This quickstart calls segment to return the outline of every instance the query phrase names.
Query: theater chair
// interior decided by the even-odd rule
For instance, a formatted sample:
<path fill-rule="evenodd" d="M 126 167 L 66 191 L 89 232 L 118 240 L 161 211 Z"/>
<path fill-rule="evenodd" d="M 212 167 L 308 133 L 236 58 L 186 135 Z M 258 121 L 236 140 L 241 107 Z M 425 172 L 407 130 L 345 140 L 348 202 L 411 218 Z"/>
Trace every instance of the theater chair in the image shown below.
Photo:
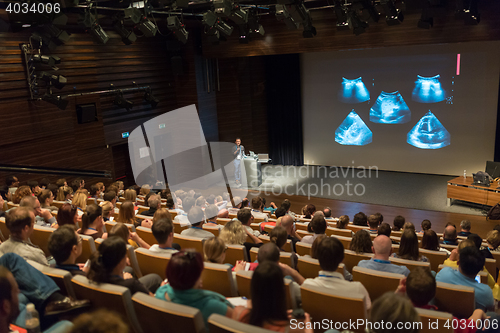
<path fill-rule="evenodd" d="M 335 236 L 352 237 L 352 231 L 349 229 L 339 229 L 331 227 L 328 227 L 325 232 L 326 235 L 329 236 Z"/>
<path fill-rule="evenodd" d="M 151 229 L 144 227 L 140 226 L 136 228 L 136 232 L 138 236 L 142 239 L 148 244 L 150 245 L 157 244 L 157 242 L 155 238 L 152 233 Z"/>
<path fill-rule="evenodd" d="M 176 221 L 173 221 L 174 233 L 180 235 L 180 233 L 184 230 L 189 228 L 189 225 L 181 225 L 181 223 Z"/>
<path fill-rule="evenodd" d="M 132 331 L 136 333 L 142 333 L 143 331 L 136 316 L 132 303 L 130 291 L 127 287 L 104 283 L 98 284 L 90 282 L 86 277 L 79 275 L 81 276 L 73 276 L 72 283 L 77 299 L 86 299 L 90 300 L 92 309 L 104 308 L 108 310 L 119 313 L 126 324 L 127 323 Z"/>
<path fill-rule="evenodd" d="M 301 290 L 302 308 L 313 318 L 315 322 L 319 322 L 325 319 L 335 322 L 348 322 L 351 320 L 355 322 L 359 319 L 367 320 L 367 311 L 365 303 L 365 296 L 360 294 L 336 292 L 323 288 L 307 286 L 301 286 Z M 360 333 L 364 332 L 364 328 L 360 328 L 358 332 Z M 323 332 L 323 330 L 317 332 Z"/>
<path fill-rule="evenodd" d="M 137 214 L 140 214 L 145 211 L 149 210 L 149 207 L 140 205 L 138 205 L 136 209 L 137 209 Z"/>
<path fill-rule="evenodd" d="M 223 225 L 228 224 L 226 223 L 232 220 L 229 218 L 217 218 L 217 223 Z"/>
<path fill-rule="evenodd" d="M 373 257 L 373 253 L 360 253 L 358 254 L 354 251 L 350 251 L 352 250 L 345 249 L 344 252 L 344 258 L 343 262 L 349 272 L 352 272 L 353 267 L 358 265 L 359 261 L 364 260 L 369 260 Z"/>
<path fill-rule="evenodd" d="M 431 267 L 432 270 L 436 272 L 438 271 L 438 266 L 444 263 L 444 262 L 448 257 L 447 253 L 442 251 L 436 251 L 424 249 L 419 249 L 419 253 L 422 255 L 426 256 L 429 260 Z"/>
<path fill-rule="evenodd" d="M 41 264 L 37 262 L 30 260 L 26 260 L 29 264 L 44 274 L 52 279 L 60 289 L 60 292 L 64 295 L 76 299 L 71 280 L 72 280 L 72 276 L 70 272 L 65 270 L 49 267 Z"/>
<path fill-rule="evenodd" d="M 445 312 L 429 310 L 427 309 L 415 308 L 421 319 L 422 325 L 422 329 L 418 332 L 423 333 L 430 333 L 441 332 L 445 333 L 447 332 L 452 333 L 454 332 L 452 323 L 453 315 L 449 313 Z M 435 326 L 436 320 L 438 325 Z M 444 326 L 447 325 L 447 327 Z"/>
<path fill-rule="evenodd" d="M 52 204 L 50 205 L 57 207 L 59 209 L 61 208 L 63 204 L 68 203 L 65 201 L 61 201 L 53 200 Z"/>
<path fill-rule="evenodd" d="M 360 230 L 365 230 L 369 231 L 369 227 L 367 226 L 360 226 L 349 223 L 349 224 L 346 225 L 346 228 L 351 230 L 355 233 Z"/>
<path fill-rule="evenodd" d="M 162 300 L 146 294 L 138 292 L 133 295 L 132 300 L 134 309 L 140 325 L 144 332 L 194 333 L 205 333 L 205 325 L 201 313 L 198 309 L 191 307 Z"/>
<path fill-rule="evenodd" d="M 475 308 L 474 288 L 459 285 L 455 285 L 441 282 L 436 282 L 437 286 L 434 301 L 439 310 L 450 313 L 459 318 L 468 318 L 473 312 Z"/>
<path fill-rule="evenodd" d="M 106 229 L 109 231 L 112 230 L 110 229 L 116 225 L 116 224 L 121 222 L 116 219 L 112 221 L 109 221 L 105 222 Z M 125 223 L 124 224 L 126 225 L 130 232 L 136 232 L 136 229 L 134 225 L 133 224 Z"/>
<path fill-rule="evenodd" d="M 318 260 L 310 257 L 302 256 L 298 258 L 297 269 L 304 278 L 314 278 L 318 277 L 321 268 Z M 336 271 L 344 276 L 344 264 L 340 263 Z"/>
<path fill-rule="evenodd" d="M 234 297 L 238 296 L 237 291 L 233 277 L 231 267 L 227 265 L 223 264 L 217 264 L 205 262 L 204 267 L 202 274 L 203 285 L 203 289 L 213 291 L 221 294 L 226 297 Z"/>
<path fill-rule="evenodd" d="M 96 252 L 96 246 L 94 240 L 91 236 L 83 235 L 79 235 L 82 239 L 82 251 L 81 255 L 77 258 L 76 262 L 79 263 L 86 263 L 86 261 L 90 259 L 93 253 Z"/>
<path fill-rule="evenodd" d="M 312 244 L 300 242 L 296 242 L 298 243 L 295 243 L 295 249 L 297 254 L 301 256 L 308 255 L 310 255 Z"/>
<path fill-rule="evenodd" d="M 219 235 L 220 229 L 219 231 L 219 226 L 215 226 L 209 225 L 204 224 L 202 227 L 203 230 L 211 232 L 216 237 L 220 236 Z"/>
<path fill-rule="evenodd" d="M 201 252 L 199 253 L 203 254 L 203 245 L 204 239 L 196 237 L 186 236 L 175 233 L 174 234 L 174 243 L 176 243 L 180 245 L 182 250 L 190 249 L 194 249 L 197 252 Z"/>
<path fill-rule="evenodd" d="M 5 219 L 6 218 L 2 217 L 0 219 L 0 232 L 3 236 L 4 239 L 2 240 L 6 240 L 8 239 L 10 235 L 10 231 L 8 229 L 6 225 Z"/>
<path fill-rule="evenodd" d="M 497 280 L 497 271 L 496 269 L 497 265 L 497 261 L 496 259 L 486 258 L 485 261 L 485 266 L 488 271 L 493 277 L 495 280 L 496 282 Z"/>
<path fill-rule="evenodd" d="M 168 210 L 171 216 L 172 221 L 178 214 L 177 211 L 173 210 Z"/>
<path fill-rule="evenodd" d="M 395 264 L 399 266 L 405 266 L 411 271 L 417 267 L 426 267 L 430 269 L 431 269 L 431 263 L 429 262 L 425 262 L 410 260 L 403 259 L 392 257 L 388 258 L 392 264 Z"/>
<path fill-rule="evenodd" d="M 50 235 L 57 229 L 55 229 L 50 227 L 46 227 L 35 225 L 34 226 L 33 233 L 31 234 L 30 239 L 32 243 L 36 245 L 42 249 L 46 256 L 50 256 L 50 253 L 48 249 L 48 243 Z"/>
<path fill-rule="evenodd" d="M 353 277 L 353 281 L 357 281 L 361 282 L 368 292 L 370 296 L 372 302 L 382 295 L 387 292 L 394 292 L 397 288 L 401 279 L 406 276 L 399 274 L 379 271 L 361 267 L 355 266 L 352 272 Z"/>
<path fill-rule="evenodd" d="M 236 281 L 237 289 L 239 296 L 245 297 L 251 300 L 251 280 L 253 275 L 253 271 L 245 271 L 241 270 L 236 273 Z M 297 305 L 296 302 L 296 296 L 293 289 L 291 287 L 291 280 L 284 278 L 286 298 L 287 309 L 295 309 Z"/>
<path fill-rule="evenodd" d="M 240 322 L 219 314 L 213 313 L 208 319 L 208 324 L 210 333 L 271 333 L 276 331 L 267 330 L 262 328 Z"/>
<path fill-rule="evenodd" d="M 344 249 L 348 249 L 350 245 L 350 243 L 352 239 L 352 237 L 335 236 L 331 236 L 337 238 L 339 240 L 340 240 L 344 247 Z"/>
<path fill-rule="evenodd" d="M 247 252 L 245 246 L 241 245 L 228 245 L 226 250 L 226 254 L 225 258 L 224 263 L 228 263 L 234 266 L 234 264 L 235 266 L 237 261 L 248 261 L 248 257 Z"/>
<path fill-rule="evenodd" d="M 135 255 L 137 259 L 138 265 L 143 275 L 145 275 L 153 273 L 157 274 L 164 279 L 166 278 L 166 268 L 171 258 L 171 254 L 152 252 L 146 249 L 142 248 L 135 249 Z"/>
<path fill-rule="evenodd" d="M 292 245 L 291 240 L 287 239 L 287 241 L 285 245 L 283 246 L 283 250 L 286 252 L 292 252 Z M 266 243 L 270 242 L 270 237 L 267 235 L 260 235 L 258 238 L 264 242 L 262 243 Z"/>
<path fill-rule="evenodd" d="M 305 231 L 307 232 L 307 229 L 308 223 L 303 223 L 297 222 L 295 225 L 297 232 L 298 230 Z"/>
<path fill-rule="evenodd" d="M 295 267 L 294 266 L 292 259 L 292 253 L 290 252 L 286 252 L 280 251 L 280 262 L 287 265 L 291 267 Z M 253 246 L 250 250 L 250 260 L 254 263 L 257 259 L 258 253 L 259 248 Z"/>

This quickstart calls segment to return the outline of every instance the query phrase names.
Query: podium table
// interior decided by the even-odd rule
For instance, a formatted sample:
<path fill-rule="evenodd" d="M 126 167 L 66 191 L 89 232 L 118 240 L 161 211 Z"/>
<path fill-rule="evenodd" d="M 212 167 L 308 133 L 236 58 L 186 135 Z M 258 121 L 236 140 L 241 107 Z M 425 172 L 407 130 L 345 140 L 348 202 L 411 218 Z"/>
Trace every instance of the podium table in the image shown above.
<path fill-rule="evenodd" d="M 453 199 L 475 203 L 484 205 L 493 206 L 500 202 L 500 189 L 497 189 L 499 182 L 492 182 L 489 186 L 473 185 L 473 177 L 457 177 L 447 182 L 447 195 L 448 205 L 451 205 L 452 198 Z"/>
<path fill-rule="evenodd" d="M 249 188 L 255 188 L 259 187 L 262 183 L 262 170 L 261 172 L 263 162 L 251 157 L 245 157 L 243 160 L 243 166 L 241 175 L 243 184 L 247 184 Z"/>

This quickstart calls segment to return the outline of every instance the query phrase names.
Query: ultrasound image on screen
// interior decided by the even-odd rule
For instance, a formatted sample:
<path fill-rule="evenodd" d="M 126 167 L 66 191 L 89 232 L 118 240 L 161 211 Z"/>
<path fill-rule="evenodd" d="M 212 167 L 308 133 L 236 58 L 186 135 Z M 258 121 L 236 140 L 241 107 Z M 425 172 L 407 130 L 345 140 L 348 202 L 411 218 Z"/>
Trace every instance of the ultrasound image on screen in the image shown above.
<path fill-rule="evenodd" d="M 390 93 L 382 91 L 378 97 L 375 103 L 370 110 L 370 121 L 375 123 L 392 124 L 402 124 L 410 121 L 411 117 L 411 112 L 400 93 L 397 91 Z"/>
<path fill-rule="evenodd" d="M 438 149 L 450 145 L 450 134 L 433 113 L 429 110 L 419 121 L 407 135 L 407 143 L 421 149 Z"/>
<path fill-rule="evenodd" d="M 342 87 L 339 92 L 338 95 L 339 100 L 344 103 L 353 104 L 365 102 L 370 99 L 370 94 L 368 90 L 362 80 L 362 77 L 351 80 L 350 79 L 342 78 Z"/>
<path fill-rule="evenodd" d="M 436 103 L 445 100 L 446 94 L 442 87 L 440 80 L 440 74 L 432 77 L 424 77 L 417 74 L 417 81 L 415 81 L 415 87 L 412 94 L 412 99 L 417 102 L 422 103 Z"/>
<path fill-rule="evenodd" d="M 366 145 L 372 142 L 372 132 L 364 122 L 359 116 L 353 109 L 338 128 L 336 129 L 335 134 L 335 141 L 342 145 L 352 145 L 361 146 Z"/>

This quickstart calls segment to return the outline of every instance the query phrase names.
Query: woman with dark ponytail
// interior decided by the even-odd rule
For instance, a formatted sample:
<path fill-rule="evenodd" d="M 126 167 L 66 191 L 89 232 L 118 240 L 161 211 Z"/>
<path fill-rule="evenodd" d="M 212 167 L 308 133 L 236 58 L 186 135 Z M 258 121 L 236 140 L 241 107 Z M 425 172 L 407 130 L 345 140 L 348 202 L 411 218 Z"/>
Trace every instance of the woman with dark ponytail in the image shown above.
<path fill-rule="evenodd" d="M 271 242 L 277 245 L 281 252 L 286 252 L 283 248 L 284 246 L 287 242 L 288 236 L 287 232 L 285 228 L 281 226 L 276 226 L 271 232 L 269 236 L 270 238 L 270 242 Z M 295 269 L 297 264 L 298 258 L 296 254 L 292 252 L 292 268 L 294 268 Z"/>
<path fill-rule="evenodd" d="M 104 223 L 102 215 L 102 207 L 95 204 L 91 204 L 86 207 L 86 212 L 81 216 L 82 224 L 82 228 L 77 232 L 84 235 L 90 236 L 95 239 L 99 238 L 105 238 L 108 236 L 103 231 Z"/>
<path fill-rule="evenodd" d="M 127 244 L 119 237 L 110 237 L 102 242 L 97 251 L 92 257 L 89 271 L 87 275 L 88 279 L 97 283 L 107 283 L 119 285 L 126 287 L 130 290 L 132 295 L 137 292 L 143 292 L 154 296 L 153 292 L 160 286 L 162 280 L 160 276 L 156 274 L 149 274 L 139 279 L 134 279 L 130 273 L 123 273 L 128 261 L 127 254 Z"/>

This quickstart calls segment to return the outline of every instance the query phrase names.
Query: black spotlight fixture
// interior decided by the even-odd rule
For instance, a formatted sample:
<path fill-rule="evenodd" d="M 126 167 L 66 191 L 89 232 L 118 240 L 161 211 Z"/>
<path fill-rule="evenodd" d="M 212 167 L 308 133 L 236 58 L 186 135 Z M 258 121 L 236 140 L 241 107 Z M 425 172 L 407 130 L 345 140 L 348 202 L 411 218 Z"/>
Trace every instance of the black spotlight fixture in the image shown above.
<path fill-rule="evenodd" d="M 125 108 L 128 112 L 133 106 L 133 102 L 130 101 L 124 98 L 123 93 L 120 91 L 116 93 L 114 101 L 114 104 L 120 107 L 121 108 Z"/>
<path fill-rule="evenodd" d="M 147 88 L 145 92 L 144 99 L 150 104 L 152 108 L 156 108 L 159 102 L 159 101 L 152 93 L 152 92 L 151 88 Z"/>
<path fill-rule="evenodd" d="M 234 28 L 229 25 L 225 22 L 220 19 L 213 11 L 208 11 L 203 14 L 203 21 L 202 19 L 203 24 L 209 27 L 209 35 L 217 35 L 210 30 L 216 30 L 223 34 L 229 37 L 232 33 Z"/>
<path fill-rule="evenodd" d="M 189 33 L 186 30 L 184 24 L 181 23 L 177 16 L 171 16 L 167 18 L 167 25 L 168 29 L 172 32 L 177 39 L 178 40 L 184 44 L 187 42 Z"/>
<path fill-rule="evenodd" d="M 64 110 L 67 108 L 69 102 L 66 97 L 67 96 L 59 96 L 51 94 L 45 94 L 42 96 L 42 100 L 50 103 L 58 107 L 59 109 Z"/>
<path fill-rule="evenodd" d="M 263 36 L 265 33 L 265 31 L 262 25 L 260 24 L 259 19 L 258 13 L 256 8 L 251 8 L 249 12 L 248 22 L 248 26 L 250 34 L 259 34 Z"/>
<path fill-rule="evenodd" d="M 459 0 L 457 3 L 457 10 L 456 17 L 459 18 L 464 19 L 464 23 L 467 25 L 477 25 L 480 21 L 480 15 L 478 5 L 479 0 Z"/>
<path fill-rule="evenodd" d="M 65 85 L 67 83 L 67 79 L 63 76 L 59 75 L 55 75 L 45 72 L 41 72 L 37 77 L 44 81 L 48 83 L 52 86 L 58 89 L 62 89 Z"/>
<path fill-rule="evenodd" d="M 51 39 L 55 41 L 58 45 L 64 44 L 69 41 L 70 35 L 65 31 L 60 29 L 53 25 L 48 25 L 44 27 L 44 31 L 47 35 L 51 37 Z"/>
<path fill-rule="evenodd" d="M 348 14 L 348 21 L 349 27 L 353 32 L 356 36 L 357 36 L 365 32 L 366 28 L 370 25 L 366 22 L 360 19 L 355 11 L 350 11 Z"/>
<path fill-rule="evenodd" d="M 381 4 L 384 11 L 386 15 L 386 22 L 388 26 L 398 25 L 402 23 L 404 19 L 404 15 L 402 10 L 397 8 L 394 0 L 381 0 L 380 4 Z"/>
<path fill-rule="evenodd" d="M 143 33 L 145 37 L 154 37 L 156 34 L 158 29 L 156 25 L 150 20 L 146 17 L 148 16 L 143 16 L 140 22 L 137 27 Z"/>
<path fill-rule="evenodd" d="M 91 10 L 86 10 L 84 18 L 83 23 L 85 27 L 89 28 L 89 32 L 92 36 L 95 41 L 102 44 L 106 44 L 109 39 L 109 37 L 99 24 L 97 20 L 94 15 L 89 11 Z"/>
<path fill-rule="evenodd" d="M 60 64 L 61 60 L 59 57 L 52 55 L 50 56 L 38 54 L 34 54 L 36 55 L 33 55 L 32 60 L 34 63 L 38 63 L 47 65 L 51 67 L 55 67 L 56 64 Z"/>
<path fill-rule="evenodd" d="M 342 30 L 349 30 L 349 26 L 348 19 L 347 10 L 344 6 L 340 0 L 335 0 L 335 5 L 334 10 L 336 17 L 337 23 L 336 21 L 336 26 L 337 30 L 341 31 Z"/>
<path fill-rule="evenodd" d="M 121 19 L 117 19 L 114 23 L 113 26 L 115 31 L 121 36 L 122 42 L 126 45 L 130 45 L 136 41 L 137 37 L 133 31 L 129 30 L 125 27 L 123 22 Z"/>

